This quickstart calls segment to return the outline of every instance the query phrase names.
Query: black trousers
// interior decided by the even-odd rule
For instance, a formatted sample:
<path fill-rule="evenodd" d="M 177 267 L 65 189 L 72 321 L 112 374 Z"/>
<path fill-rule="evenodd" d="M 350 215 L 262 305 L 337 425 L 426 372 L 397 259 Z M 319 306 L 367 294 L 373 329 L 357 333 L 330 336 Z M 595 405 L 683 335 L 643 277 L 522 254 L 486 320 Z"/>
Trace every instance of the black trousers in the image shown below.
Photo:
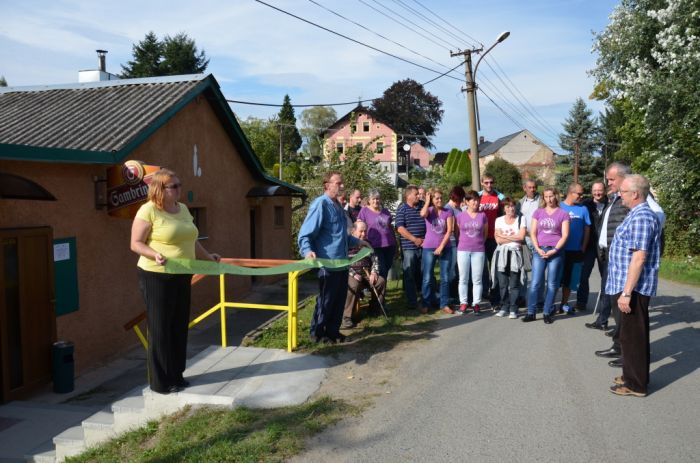
<path fill-rule="evenodd" d="M 190 314 L 191 284 L 192 275 L 176 275 L 144 271 L 138 268 L 139 285 L 147 308 L 148 348 L 148 373 L 150 389 L 157 392 L 167 392 L 170 387 L 176 385 L 183 380 L 183 373 L 185 369 L 189 318 Z"/>
<path fill-rule="evenodd" d="M 311 336 L 320 338 L 325 337 L 335 340 L 340 337 L 340 329 L 348 288 L 348 277 L 349 273 L 347 269 L 340 271 L 330 271 L 322 267 L 318 272 L 319 284 L 319 293 L 311 322 L 310 331 Z"/>
<path fill-rule="evenodd" d="M 646 393 L 649 380 L 650 361 L 649 320 L 649 306 L 650 298 L 633 291 L 630 302 L 631 313 L 620 313 L 621 323 L 619 340 L 623 358 L 623 365 L 622 369 L 624 382 L 629 388 L 637 392 Z M 614 296 L 615 308 L 620 294 Z"/>

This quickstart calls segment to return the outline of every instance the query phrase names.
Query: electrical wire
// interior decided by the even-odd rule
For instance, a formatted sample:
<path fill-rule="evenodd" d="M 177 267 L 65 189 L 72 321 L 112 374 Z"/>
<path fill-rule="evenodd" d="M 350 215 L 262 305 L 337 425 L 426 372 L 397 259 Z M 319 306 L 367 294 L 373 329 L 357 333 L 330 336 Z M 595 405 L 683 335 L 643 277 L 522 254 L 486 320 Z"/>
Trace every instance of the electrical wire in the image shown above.
<path fill-rule="evenodd" d="M 484 46 L 483 42 L 482 42 L 470 35 L 462 31 L 453 25 L 448 21 L 441 17 L 417 0 L 412 0 L 417 4 L 437 18 L 468 39 L 479 44 L 482 49 Z"/>

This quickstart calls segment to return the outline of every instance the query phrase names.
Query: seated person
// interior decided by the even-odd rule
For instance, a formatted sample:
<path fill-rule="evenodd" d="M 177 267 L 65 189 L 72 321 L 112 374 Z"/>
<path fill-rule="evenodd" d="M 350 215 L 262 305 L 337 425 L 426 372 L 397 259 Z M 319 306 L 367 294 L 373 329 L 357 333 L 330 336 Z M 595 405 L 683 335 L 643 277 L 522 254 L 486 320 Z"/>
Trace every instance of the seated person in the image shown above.
<path fill-rule="evenodd" d="M 351 265 L 349 269 L 348 286 L 348 291 L 342 320 L 341 328 L 346 329 L 355 327 L 355 323 L 352 318 L 354 308 L 364 289 L 374 287 L 374 291 L 372 291 L 372 305 L 378 309 L 378 303 L 384 304 L 386 282 L 384 278 L 379 275 L 379 263 L 376 255 L 372 254 Z M 353 224 L 352 235 L 362 240 L 366 240 L 367 228 L 367 224 L 360 220 L 358 220 Z M 361 247 L 357 247 L 349 249 L 349 257 L 352 258 L 358 253 Z M 378 294 L 379 300 L 376 299 Z"/>

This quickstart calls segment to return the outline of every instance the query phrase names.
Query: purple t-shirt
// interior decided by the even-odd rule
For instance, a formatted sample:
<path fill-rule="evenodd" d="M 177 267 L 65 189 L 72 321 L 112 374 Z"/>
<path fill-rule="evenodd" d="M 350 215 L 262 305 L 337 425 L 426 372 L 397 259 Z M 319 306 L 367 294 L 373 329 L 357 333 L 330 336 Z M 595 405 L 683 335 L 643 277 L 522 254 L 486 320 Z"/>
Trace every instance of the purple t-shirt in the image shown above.
<path fill-rule="evenodd" d="M 434 207 L 430 206 L 428 211 L 428 215 L 425 219 L 426 227 L 426 233 L 423 244 L 423 249 L 435 249 L 439 247 L 448 229 L 447 224 L 448 218 L 453 216 L 453 212 L 448 209 L 442 209 L 438 214 Z M 450 247 L 449 239 L 445 247 Z"/>
<path fill-rule="evenodd" d="M 488 222 L 486 214 L 482 212 L 477 212 L 476 216 L 472 218 L 469 212 L 463 212 L 457 216 L 456 221 L 459 232 L 459 239 L 457 247 L 458 251 L 481 252 L 485 252 L 485 241 L 483 231 Z"/>
<path fill-rule="evenodd" d="M 540 247 L 547 246 L 555 246 L 562 237 L 562 223 L 570 221 L 569 214 L 560 208 L 558 206 L 550 216 L 547 212 L 545 208 L 538 208 L 533 214 L 533 219 L 537 221 L 537 240 Z"/>
<path fill-rule="evenodd" d="M 392 225 L 393 218 L 387 209 L 383 209 L 377 213 L 367 207 L 363 207 L 356 218 L 367 223 L 367 239 L 373 248 L 380 248 L 384 247 L 395 246 L 396 242 Z"/>

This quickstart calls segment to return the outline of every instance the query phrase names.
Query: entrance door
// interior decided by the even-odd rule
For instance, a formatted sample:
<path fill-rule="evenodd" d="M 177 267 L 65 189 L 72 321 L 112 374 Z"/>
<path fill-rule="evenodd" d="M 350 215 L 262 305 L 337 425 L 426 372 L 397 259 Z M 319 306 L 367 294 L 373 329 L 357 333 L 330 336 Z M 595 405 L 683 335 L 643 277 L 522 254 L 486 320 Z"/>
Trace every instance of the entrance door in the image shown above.
<path fill-rule="evenodd" d="M 48 383 L 51 379 L 51 346 L 55 339 L 55 327 L 52 240 L 52 230 L 48 227 L 37 228 L 0 230 L 0 403 L 24 398 L 34 390 Z"/>

